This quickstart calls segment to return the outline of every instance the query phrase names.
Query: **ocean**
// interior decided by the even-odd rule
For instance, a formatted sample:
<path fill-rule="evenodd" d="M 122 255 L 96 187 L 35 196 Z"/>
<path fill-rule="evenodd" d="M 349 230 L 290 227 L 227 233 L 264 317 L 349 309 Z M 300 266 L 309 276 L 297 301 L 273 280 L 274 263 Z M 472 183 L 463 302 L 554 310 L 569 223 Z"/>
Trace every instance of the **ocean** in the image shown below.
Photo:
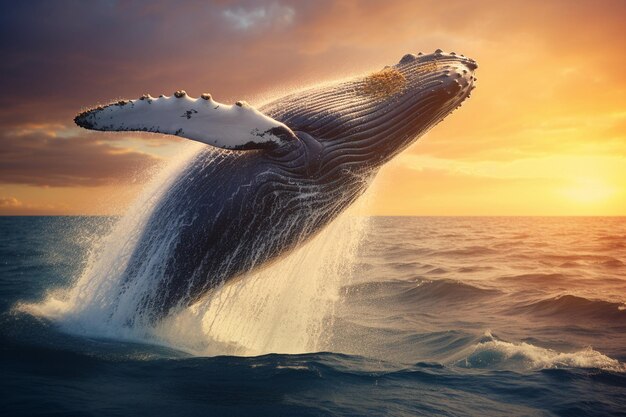
<path fill-rule="evenodd" d="M 0 414 L 8 416 L 193 416 L 505 416 L 626 416 L 626 218 L 592 217 L 360 217 L 347 215 L 299 251 L 260 272 L 218 289 L 202 302 L 151 328 L 136 329 L 107 309 L 116 293 L 114 264 L 124 264 L 123 252 L 110 249 L 128 243 L 122 236 L 133 231 L 119 225 L 120 219 L 107 217 L 0 217 Z"/>

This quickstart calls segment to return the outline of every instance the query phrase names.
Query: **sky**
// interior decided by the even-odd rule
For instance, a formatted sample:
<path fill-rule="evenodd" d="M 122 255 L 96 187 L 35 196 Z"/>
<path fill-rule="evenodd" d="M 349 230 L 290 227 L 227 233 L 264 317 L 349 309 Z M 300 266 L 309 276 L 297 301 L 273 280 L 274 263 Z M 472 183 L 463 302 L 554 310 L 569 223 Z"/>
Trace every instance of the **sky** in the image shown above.
<path fill-rule="evenodd" d="M 320 82 L 371 72 L 396 63 L 405 53 L 432 52 L 438 48 L 471 56 L 479 62 L 477 88 L 464 106 L 384 167 L 374 184 L 365 212 L 374 215 L 626 215 L 626 28 L 626 2 L 620 0 L 468 1 L 375 1 L 337 0 L 293 1 L 53 1 L 0 1 L 0 214 L 120 214 L 155 173 L 184 149 L 184 139 L 147 134 L 90 132 L 74 126 L 73 117 L 86 108 L 148 93 L 154 96 L 184 89 L 193 97 L 209 91 L 217 101 L 229 103 L 241 99 L 257 105 L 271 97 Z"/>

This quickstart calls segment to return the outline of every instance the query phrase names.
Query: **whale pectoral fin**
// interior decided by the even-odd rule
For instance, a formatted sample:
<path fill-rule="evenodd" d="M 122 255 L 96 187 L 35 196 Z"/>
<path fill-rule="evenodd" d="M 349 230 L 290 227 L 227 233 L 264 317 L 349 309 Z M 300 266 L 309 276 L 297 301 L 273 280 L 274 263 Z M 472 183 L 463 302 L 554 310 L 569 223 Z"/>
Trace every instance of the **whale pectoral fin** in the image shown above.
<path fill-rule="evenodd" d="M 216 102 L 207 94 L 203 94 L 201 98 L 193 99 L 183 91 L 177 91 L 174 96 L 154 98 L 146 94 L 137 100 L 121 101 L 85 111 L 75 117 L 76 124 L 87 129 L 103 131 L 140 131 L 175 135 L 208 144 L 220 148 L 233 150 L 264 149 L 277 147 L 288 141 L 296 139 L 296 135 L 284 124 L 265 115 L 244 102 L 238 102 L 234 105 L 228 105 Z"/>

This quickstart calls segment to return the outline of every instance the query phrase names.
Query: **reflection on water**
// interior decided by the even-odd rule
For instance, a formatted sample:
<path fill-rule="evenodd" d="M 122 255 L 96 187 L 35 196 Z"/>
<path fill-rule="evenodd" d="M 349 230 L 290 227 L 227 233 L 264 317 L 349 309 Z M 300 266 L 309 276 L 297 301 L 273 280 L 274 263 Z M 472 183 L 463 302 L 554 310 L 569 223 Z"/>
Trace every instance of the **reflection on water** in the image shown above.
<path fill-rule="evenodd" d="M 371 218 L 370 231 L 361 246 L 358 264 L 349 284 L 344 287 L 344 301 L 338 311 L 333 349 L 409 362 L 422 361 L 456 362 L 479 351 L 495 351 L 497 366 L 508 366 L 502 362 L 513 356 L 510 367 L 518 369 L 526 363 L 529 368 L 559 366 L 558 352 L 579 353 L 580 366 L 604 366 L 623 369 L 623 365 L 604 357 L 626 359 L 626 218 L 411 218 Z M 554 349 L 554 360 L 535 360 L 539 349 Z M 575 365 L 576 360 L 562 362 Z"/>

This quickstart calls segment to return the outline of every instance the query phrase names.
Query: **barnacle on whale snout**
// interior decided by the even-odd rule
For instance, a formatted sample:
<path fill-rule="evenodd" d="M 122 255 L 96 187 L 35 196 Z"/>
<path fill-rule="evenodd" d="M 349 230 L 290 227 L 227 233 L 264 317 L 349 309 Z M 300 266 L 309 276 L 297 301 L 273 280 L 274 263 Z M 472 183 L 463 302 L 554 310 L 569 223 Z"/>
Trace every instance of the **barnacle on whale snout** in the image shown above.
<path fill-rule="evenodd" d="M 371 95 L 380 98 L 385 98 L 402 91 L 406 84 L 406 77 L 397 69 L 389 67 L 369 75 L 365 79 L 361 90 L 364 95 Z"/>

